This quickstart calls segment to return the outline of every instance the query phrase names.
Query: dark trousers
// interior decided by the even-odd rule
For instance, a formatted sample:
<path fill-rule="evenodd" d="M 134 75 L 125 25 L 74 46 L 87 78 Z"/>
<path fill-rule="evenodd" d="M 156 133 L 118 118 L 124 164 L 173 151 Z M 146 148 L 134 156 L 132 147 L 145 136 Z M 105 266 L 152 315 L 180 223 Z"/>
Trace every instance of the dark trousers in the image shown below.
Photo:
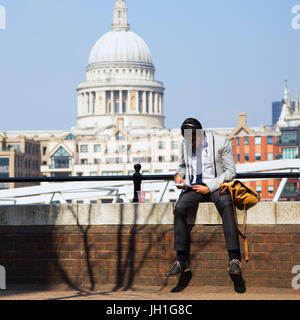
<path fill-rule="evenodd" d="M 238 232 L 233 210 L 233 206 L 231 197 L 229 193 L 219 194 L 219 190 L 203 195 L 193 190 L 188 190 L 181 193 L 175 207 L 174 214 L 174 242 L 176 251 L 186 251 L 189 246 L 189 237 L 190 229 L 187 222 L 188 214 L 196 213 L 200 202 L 214 202 L 215 205 L 222 219 L 223 227 L 227 250 L 240 250 Z"/>

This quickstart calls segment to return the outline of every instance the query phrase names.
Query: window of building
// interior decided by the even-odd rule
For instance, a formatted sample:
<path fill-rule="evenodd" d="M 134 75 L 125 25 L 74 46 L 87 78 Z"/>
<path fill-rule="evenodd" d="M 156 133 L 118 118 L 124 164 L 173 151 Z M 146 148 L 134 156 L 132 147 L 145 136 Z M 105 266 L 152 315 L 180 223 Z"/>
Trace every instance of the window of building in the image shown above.
<path fill-rule="evenodd" d="M 155 172 L 153 173 L 162 173 L 162 170 L 158 169 L 153 171 Z"/>
<path fill-rule="evenodd" d="M 298 155 L 297 148 L 295 147 L 291 147 L 293 148 L 282 148 L 282 159 L 296 159 Z"/>
<path fill-rule="evenodd" d="M 249 145 L 249 137 L 244 137 L 244 145 Z"/>
<path fill-rule="evenodd" d="M 101 202 L 104 203 L 112 203 L 113 201 L 113 199 L 102 199 Z"/>
<path fill-rule="evenodd" d="M 20 145 L 18 144 L 10 144 L 6 147 L 9 149 L 14 149 L 16 152 L 17 153 L 21 152 L 20 151 Z"/>
<path fill-rule="evenodd" d="M 99 159 L 94 159 L 94 164 L 100 164 L 101 162 L 101 160 Z"/>
<path fill-rule="evenodd" d="M 122 152 L 120 153 L 125 152 L 126 152 L 127 148 L 126 145 L 120 145 L 118 148 L 118 152 Z"/>
<path fill-rule="evenodd" d="M 97 172 L 90 172 L 90 176 L 97 176 Z"/>
<path fill-rule="evenodd" d="M 0 158 L 0 178 L 9 178 L 9 158 Z M 2 183 L 1 181 L 0 185 L 0 189 L 8 189 L 9 187 L 9 183 Z"/>
<path fill-rule="evenodd" d="M 9 158 L 0 158 L 0 167 L 9 166 Z"/>
<path fill-rule="evenodd" d="M 51 157 L 51 167 L 54 168 L 70 168 L 71 157 L 70 155 L 63 147 L 59 147 L 59 148 Z"/>
<path fill-rule="evenodd" d="M 240 162 L 240 154 L 236 154 L 236 161 L 239 162 Z"/>
<path fill-rule="evenodd" d="M 47 147 L 43 147 L 43 155 L 46 155 L 47 149 Z"/>
<path fill-rule="evenodd" d="M 273 153 L 268 153 L 267 156 L 267 160 L 270 161 L 274 159 Z"/>
<path fill-rule="evenodd" d="M 273 144 L 273 137 L 272 136 L 268 136 L 267 139 L 267 144 Z"/>
<path fill-rule="evenodd" d="M 78 172 L 77 175 L 78 176 L 83 176 L 83 173 L 82 172 Z"/>
<path fill-rule="evenodd" d="M 179 160 L 178 156 L 176 155 L 171 155 L 171 162 L 178 162 Z"/>
<path fill-rule="evenodd" d="M 284 144 L 297 144 L 297 131 L 295 130 L 290 130 L 286 131 L 282 131 L 281 138 L 281 143 Z"/>
<path fill-rule="evenodd" d="M 274 186 L 272 185 L 268 185 L 268 192 L 269 194 L 273 194 L 274 192 Z"/>
<path fill-rule="evenodd" d="M 123 172 L 121 171 L 103 171 L 102 174 L 104 176 L 116 176 L 123 175 Z"/>
<path fill-rule="evenodd" d="M 164 162 L 165 160 L 164 156 L 159 156 L 158 159 L 159 162 Z"/>
<path fill-rule="evenodd" d="M 236 139 L 236 146 L 239 146 L 240 145 L 240 141 L 238 136 Z"/>
<path fill-rule="evenodd" d="M 250 159 L 249 154 L 244 154 L 244 161 L 249 161 Z"/>
<path fill-rule="evenodd" d="M 256 192 L 261 193 L 262 191 L 262 186 L 261 185 L 257 185 L 256 188 Z"/>
<path fill-rule="evenodd" d="M 287 182 L 283 190 L 283 193 L 290 193 L 288 194 L 294 193 L 298 193 L 297 182 Z"/>
<path fill-rule="evenodd" d="M 106 158 L 105 161 L 106 164 L 116 164 L 123 163 L 123 159 L 119 157 L 115 158 Z"/>
<path fill-rule="evenodd" d="M 145 163 L 151 162 L 151 157 L 134 157 L 133 160 L 134 163 L 140 163 L 147 162 Z"/>
<path fill-rule="evenodd" d="M 101 144 L 95 144 L 94 147 L 94 152 L 101 152 Z"/>
<path fill-rule="evenodd" d="M 256 145 L 260 145 L 261 143 L 261 137 L 255 137 L 255 143 Z"/>
<path fill-rule="evenodd" d="M 67 135 L 68 136 L 64 139 L 67 140 L 76 140 L 75 136 L 72 134 L 71 134 Z"/>
<path fill-rule="evenodd" d="M 158 141 L 158 149 L 160 150 L 164 149 L 165 145 L 163 141 Z"/>
<path fill-rule="evenodd" d="M 178 141 L 171 141 L 171 149 L 174 149 L 172 150 L 177 149 L 178 149 L 179 143 L 178 145 Z"/>
<path fill-rule="evenodd" d="M 86 159 L 81 159 L 80 163 L 83 164 L 88 164 L 88 160 Z"/>
<path fill-rule="evenodd" d="M 81 145 L 80 147 L 80 151 L 83 152 L 88 152 L 88 146 L 86 145 Z"/>
<path fill-rule="evenodd" d="M 255 153 L 255 159 L 256 161 L 260 161 L 261 159 L 261 153 Z"/>

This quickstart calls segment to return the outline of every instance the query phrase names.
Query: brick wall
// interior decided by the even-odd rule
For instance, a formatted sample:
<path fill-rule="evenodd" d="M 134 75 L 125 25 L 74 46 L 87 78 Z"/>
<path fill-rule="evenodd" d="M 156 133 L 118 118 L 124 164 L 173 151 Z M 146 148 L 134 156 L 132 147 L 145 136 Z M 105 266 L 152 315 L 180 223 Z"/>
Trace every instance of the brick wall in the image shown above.
<path fill-rule="evenodd" d="M 7 278 L 7 287 L 12 284 L 45 284 L 50 285 L 63 284 L 75 288 L 85 287 L 94 288 L 103 284 L 112 284 L 118 287 L 130 287 L 136 285 L 156 285 L 160 286 L 177 284 L 177 277 L 167 279 L 164 275 L 176 257 L 173 248 L 173 225 L 142 225 L 44 226 L 0 226 L 0 264 L 6 268 Z M 250 261 L 246 264 L 243 260 L 243 278 L 247 286 L 270 286 L 291 288 L 291 280 L 294 275 L 290 272 L 293 266 L 300 263 L 300 224 L 290 225 L 247 225 Z M 226 251 L 222 225 L 195 225 L 191 234 L 191 257 L 192 279 L 189 285 L 233 285 L 227 270 L 228 255 Z M 244 243 L 241 238 L 242 257 L 244 250 Z"/>

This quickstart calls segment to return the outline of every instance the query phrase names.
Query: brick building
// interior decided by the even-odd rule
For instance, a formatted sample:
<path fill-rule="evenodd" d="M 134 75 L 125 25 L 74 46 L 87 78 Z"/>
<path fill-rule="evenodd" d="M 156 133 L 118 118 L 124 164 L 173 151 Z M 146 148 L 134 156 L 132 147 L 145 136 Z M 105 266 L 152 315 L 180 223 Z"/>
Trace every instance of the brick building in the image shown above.
<path fill-rule="evenodd" d="M 242 112 L 239 116 L 239 123 L 238 127 L 234 129 L 228 137 L 231 142 L 234 156 L 236 164 L 256 162 L 257 161 L 269 161 L 279 159 L 281 158 L 281 149 L 278 143 L 280 135 L 280 131 L 273 131 L 272 128 L 265 126 L 257 128 L 249 128 L 246 123 L 246 115 Z M 249 181 L 248 184 L 261 194 L 261 198 L 267 200 L 272 200 L 281 180 L 258 180 L 256 181 Z"/>
<path fill-rule="evenodd" d="M 40 176 L 40 167 L 41 163 L 40 158 L 40 144 L 39 140 L 33 137 L 32 138 L 26 137 L 23 135 L 11 135 L 9 138 L 6 134 L 2 133 L 0 135 L 0 177 L 4 178 L 13 177 L 35 177 Z M 0 183 L 0 189 L 14 188 L 28 186 L 37 184 L 38 183 Z"/>

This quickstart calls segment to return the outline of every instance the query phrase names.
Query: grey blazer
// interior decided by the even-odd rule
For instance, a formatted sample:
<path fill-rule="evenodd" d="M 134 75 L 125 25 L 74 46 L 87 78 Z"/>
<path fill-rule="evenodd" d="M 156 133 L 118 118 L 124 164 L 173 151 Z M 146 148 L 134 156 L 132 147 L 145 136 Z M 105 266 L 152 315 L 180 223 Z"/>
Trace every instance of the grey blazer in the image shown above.
<path fill-rule="evenodd" d="M 207 139 L 209 154 L 212 163 L 213 171 L 215 174 L 215 178 L 210 181 L 206 183 L 211 193 L 219 189 L 221 183 L 227 181 L 231 181 L 235 178 L 236 174 L 236 169 L 234 159 L 229 140 L 225 136 L 214 135 L 208 130 L 204 130 Z M 184 140 L 183 141 L 181 147 L 181 158 L 178 169 L 175 174 L 179 173 L 186 183 L 191 183 L 192 161 L 191 153 L 190 151 L 191 145 Z"/>

